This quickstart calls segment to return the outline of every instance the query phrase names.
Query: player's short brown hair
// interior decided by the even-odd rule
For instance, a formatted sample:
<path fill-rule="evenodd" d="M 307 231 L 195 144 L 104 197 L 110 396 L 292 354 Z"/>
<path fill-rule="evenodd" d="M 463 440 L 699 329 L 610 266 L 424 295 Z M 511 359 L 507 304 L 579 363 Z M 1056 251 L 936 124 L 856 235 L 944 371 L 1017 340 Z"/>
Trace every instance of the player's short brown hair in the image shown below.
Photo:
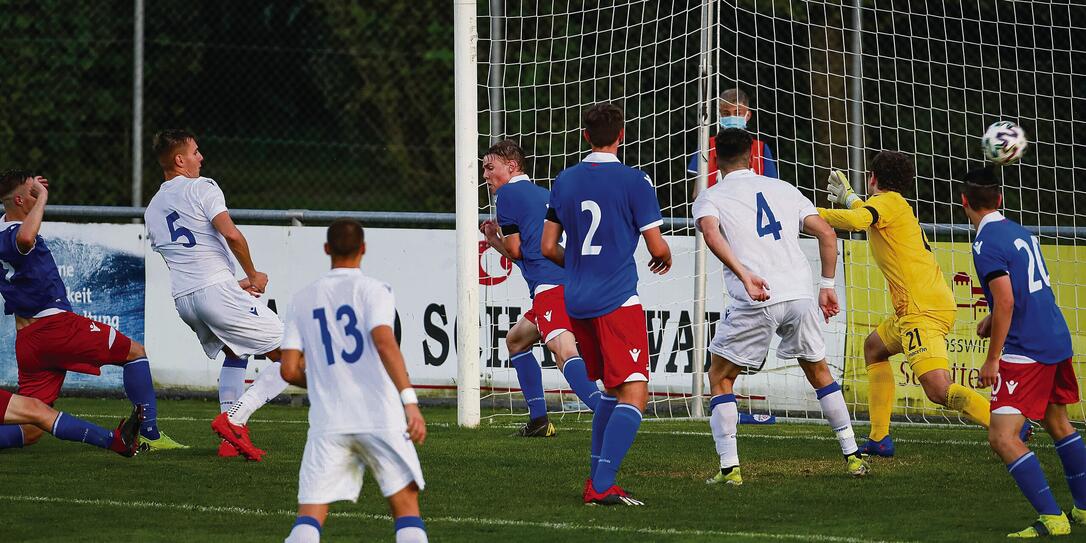
<path fill-rule="evenodd" d="M 522 172 L 526 172 L 526 161 L 524 151 L 517 142 L 511 139 L 505 139 L 496 143 L 489 148 L 484 155 L 484 157 L 492 155 L 507 161 L 514 161 L 517 165 L 518 171 Z"/>
<path fill-rule="evenodd" d="M 915 175 L 915 169 L 911 158 L 908 154 L 896 151 L 880 151 L 873 159 L 869 170 L 875 177 L 879 190 L 892 191 L 904 194 L 906 190 L 913 188 Z"/>
<path fill-rule="evenodd" d="M 603 102 L 592 105 L 583 113 L 583 120 L 590 144 L 596 148 L 610 146 L 617 141 L 624 124 L 623 111 L 617 106 L 608 102 Z"/>
<path fill-rule="evenodd" d="M 195 140 L 195 136 L 192 132 L 182 129 L 167 129 L 159 132 L 154 135 L 152 143 L 153 151 L 160 165 L 164 169 L 169 168 L 172 164 L 172 160 L 178 149 L 187 144 L 188 140 Z"/>
<path fill-rule="evenodd" d="M 753 138 L 749 132 L 740 128 L 727 128 L 719 131 L 715 138 L 715 142 L 718 165 L 731 165 L 742 162 L 743 167 L 749 166 L 751 148 L 753 144 Z"/>
<path fill-rule="evenodd" d="M 961 179 L 962 183 L 961 193 L 966 196 L 970 208 L 977 210 L 993 210 L 998 207 L 1001 190 L 1001 184 L 992 166 L 969 170 Z"/>
<path fill-rule="evenodd" d="M 29 170 L 23 169 L 10 169 L 0 173 L 0 199 L 5 199 L 11 196 L 17 188 L 26 182 L 30 178 L 35 177 L 35 174 Z"/>
<path fill-rule="evenodd" d="M 330 255 L 334 257 L 352 257 L 358 253 L 364 242 L 364 229 L 359 221 L 347 218 L 341 218 L 333 221 L 327 230 L 327 243 Z"/>

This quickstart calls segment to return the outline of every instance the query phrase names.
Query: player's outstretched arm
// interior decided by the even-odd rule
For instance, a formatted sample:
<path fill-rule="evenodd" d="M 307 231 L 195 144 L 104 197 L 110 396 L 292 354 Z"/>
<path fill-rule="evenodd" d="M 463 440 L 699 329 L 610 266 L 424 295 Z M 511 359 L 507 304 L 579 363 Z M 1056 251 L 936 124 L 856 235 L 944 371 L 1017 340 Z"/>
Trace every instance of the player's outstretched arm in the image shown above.
<path fill-rule="evenodd" d="M 400 393 L 407 420 L 407 430 L 412 441 L 420 445 L 424 442 L 426 435 L 426 426 L 425 421 L 419 409 L 417 397 L 411 385 L 402 353 L 397 343 L 393 329 L 386 325 L 381 325 L 372 329 L 371 336 L 376 347 L 384 368 L 395 386 Z"/>
<path fill-rule="evenodd" d="M 707 246 L 714 255 L 738 278 L 742 281 L 750 298 L 754 301 L 765 301 L 771 298 L 768 291 L 770 287 L 764 279 L 751 273 L 742 263 L 734 253 L 730 245 L 725 238 L 720 229 L 719 218 L 711 216 L 705 216 L 698 219 L 696 224 L 698 228 L 702 232 Z"/>
<path fill-rule="evenodd" d="M 819 294 L 819 305 L 823 312 L 826 322 L 841 311 L 834 286 L 837 258 L 837 237 L 833 229 L 826 220 L 817 215 L 810 215 L 804 218 L 803 225 L 804 232 L 815 237 L 818 241 L 821 266 L 821 278 Z"/>
<path fill-rule="evenodd" d="M 520 245 L 520 234 L 516 233 L 504 235 L 499 234 L 499 227 L 496 221 L 489 219 L 480 224 L 480 229 L 487 241 L 488 245 L 510 260 L 521 260 L 523 257 Z"/>
<path fill-rule="evenodd" d="M 36 238 L 40 230 L 48 197 L 48 181 L 39 175 L 31 181 L 30 193 L 37 199 L 34 205 L 22 222 L 16 235 L 16 243 L 19 251 L 24 254 L 30 253 L 36 243 Z"/>
<path fill-rule="evenodd" d="M 980 376 L 981 387 L 986 387 L 994 385 L 998 377 L 999 361 L 1011 324 L 1014 306 L 1014 295 L 1011 281 L 1009 275 L 1003 275 L 989 281 L 989 288 L 992 294 L 993 304 L 991 311 L 989 347 L 987 357 L 981 369 Z"/>
<path fill-rule="evenodd" d="M 305 360 L 301 351 L 290 349 L 285 349 L 281 351 L 280 367 L 281 378 L 291 384 L 304 388 L 307 386 L 305 371 Z"/>
<path fill-rule="evenodd" d="M 651 256 L 648 266 L 651 272 L 662 275 L 667 273 L 670 269 L 672 265 L 672 258 L 670 248 L 663 236 L 659 227 L 654 227 L 642 232 L 642 235 L 645 240 L 647 248 Z"/>
<path fill-rule="evenodd" d="M 243 288 L 254 294 L 260 294 L 265 291 L 268 281 L 268 276 L 261 272 L 257 271 L 253 262 L 247 240 L 234 223 L 228 212 L 224 211 L 215 216 L 212 220 L 212 225 L 222 235 L 244 271 L 249 285 Z"/>
<path fill-rule="evenodd" d="M 560 266 L 564 267 L 564 249 L 559 243 L 563 230 L 561 224 L 547 219 L 544 223 L 544 227 L 541 240 L 541 251 L 543 256 Z"/>

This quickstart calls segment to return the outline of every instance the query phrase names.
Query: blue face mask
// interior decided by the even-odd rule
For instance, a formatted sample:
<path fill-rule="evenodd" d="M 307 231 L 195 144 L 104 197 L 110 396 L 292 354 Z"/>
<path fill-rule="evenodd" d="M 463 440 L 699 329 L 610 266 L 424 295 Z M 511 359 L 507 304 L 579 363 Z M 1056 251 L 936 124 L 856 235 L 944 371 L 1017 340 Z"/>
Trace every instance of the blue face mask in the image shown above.
<path fill-rule="evenodd" d="M 725 116 L 719 118 L 719 124 L 722 129 L 735 128 L 746 129 L 746 120 L 745 116 Z"/>

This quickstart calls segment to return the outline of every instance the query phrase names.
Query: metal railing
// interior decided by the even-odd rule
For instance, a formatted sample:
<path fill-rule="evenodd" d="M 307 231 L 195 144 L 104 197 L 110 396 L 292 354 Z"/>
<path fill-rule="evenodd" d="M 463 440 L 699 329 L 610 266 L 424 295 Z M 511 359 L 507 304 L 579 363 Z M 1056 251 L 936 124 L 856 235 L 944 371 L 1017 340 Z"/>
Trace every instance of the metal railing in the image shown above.
<path fill-rule="evenodd" d="M 456 213 L 402 212 L 345 211 L 310 210 L 302 209 L 276 210 L 252 209 L 230 209 L 232 219 L 243 221 L 249 220 L 288 223 L 294 225 L 302 225 L 306 223 L 327 223 L 338 218 L 352 218 L 367 224 L 384 224 L 398 226 L 454 228 Z M 63 217 L 71 218 L 121 220 L 142 219 L 145 208 L 130 206 L 98 206 L 55 205 L 46 207 L 46 215 L 52 218 Z M 1086 239 L 1086 227 L 1040 226 L 1033 225 L 1025 227 L 1036 235 L 1048 238 Z M 922 228 L 931 236 L 968 234 L 972 229 L 968 224 L 943 224 L 921 223 Z M 665 230 L 693 229 L 694 221 L 688 218 L 666 217 L 663 226 Z"/>

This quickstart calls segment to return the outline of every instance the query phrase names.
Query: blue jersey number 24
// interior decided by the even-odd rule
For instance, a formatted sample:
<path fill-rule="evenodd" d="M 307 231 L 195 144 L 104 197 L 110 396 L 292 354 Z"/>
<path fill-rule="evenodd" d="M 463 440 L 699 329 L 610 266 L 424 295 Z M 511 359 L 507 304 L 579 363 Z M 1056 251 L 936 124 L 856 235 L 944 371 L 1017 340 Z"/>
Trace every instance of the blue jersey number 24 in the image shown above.
<path fill-rule="evenodd" d="M 756 222 L 756 229 L 759 237 L 764 237 L 771 234 L 775 240 L 780 240 L 782 227 L 781 223 L 776 219 L 765 198 L 762 192 L 756 194 L 757 215 Z"/>
<path fill-rule="evenodd" d="M 347 322 L 343 325 L 345 334 L 354 340 L 355 346 L 352 351 L 342 350 L 340 354 L 345 362 L 354 363 L 358 361 L 363 353 L 364 341 L 362 332 L 357 328 L 358 320 L 353 307 L 349 305 L 342 305 L 336 312 L 336 322 L 346 319 Z M 328 326 L 328 321 L 323 307 L 312 310 L 312 315 L 318 322 L 320 326 L 321 337 L 328 365 L 333 365 L 335 361 L 331 336 Z"/>

